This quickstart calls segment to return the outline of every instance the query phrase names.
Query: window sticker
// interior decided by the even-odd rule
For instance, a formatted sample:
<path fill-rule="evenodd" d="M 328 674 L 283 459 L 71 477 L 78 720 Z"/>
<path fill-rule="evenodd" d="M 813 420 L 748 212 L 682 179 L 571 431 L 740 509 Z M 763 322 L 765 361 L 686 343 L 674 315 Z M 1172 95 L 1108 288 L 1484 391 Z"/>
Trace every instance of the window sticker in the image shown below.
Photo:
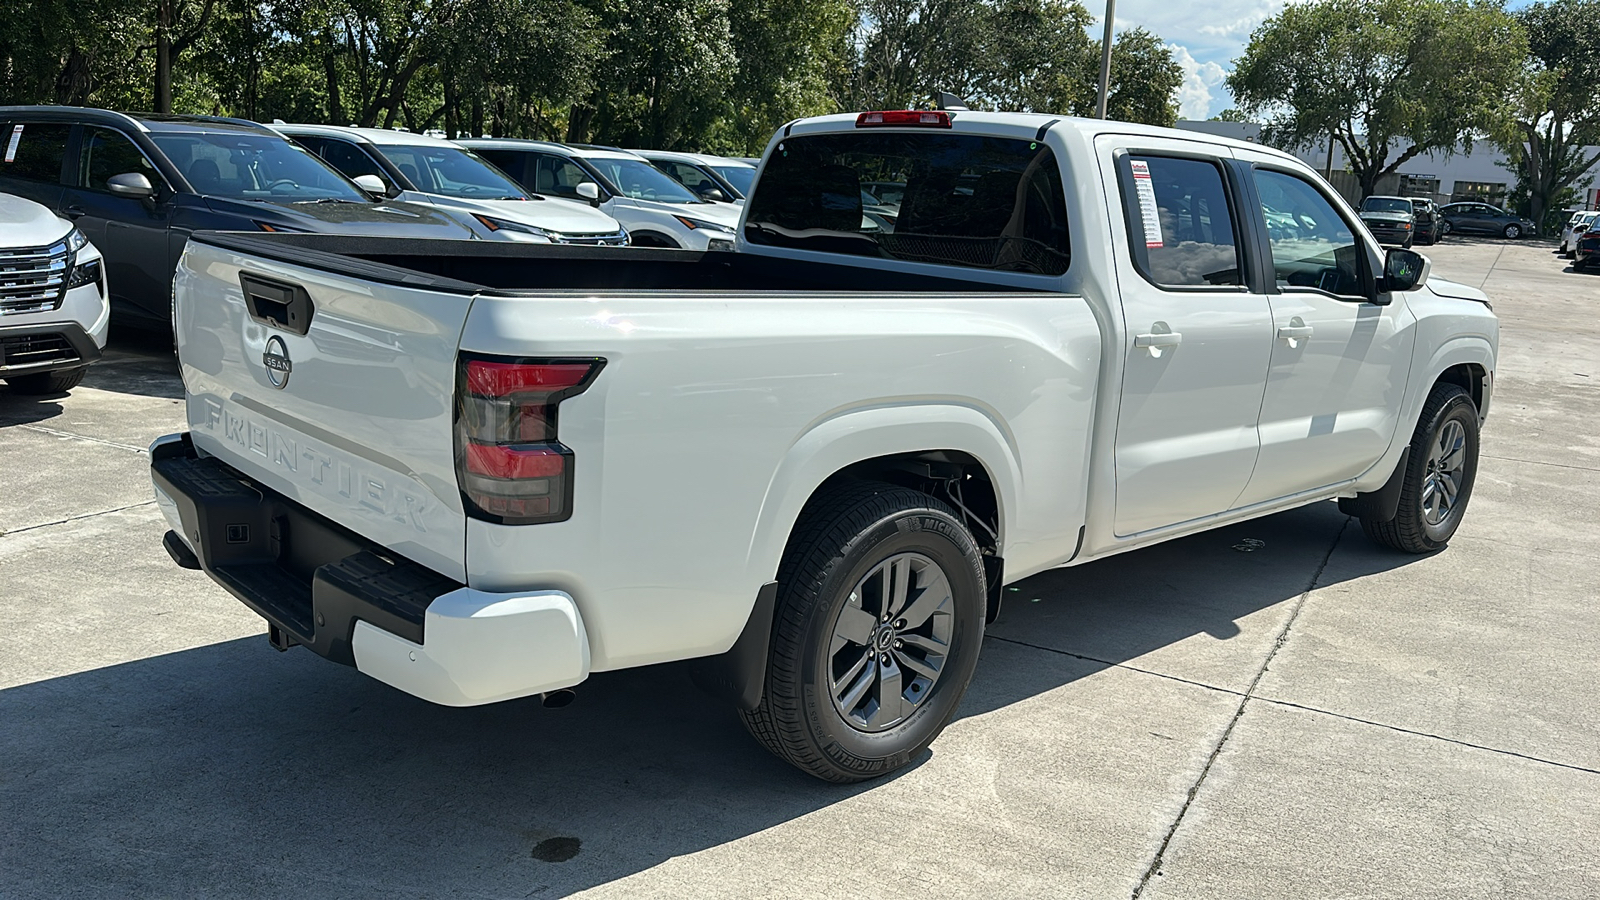
<path fill-rule="evenodd" d="M 14 127 L 5 151 L 4 160 L 5 164 L 14 162 L 19 142 L 24 130 L 25 125 L 17 124 Z"/>
<path fill-rule="evenodd" d="M 1147 248 L 1158 248 L 1164 246 L 1164 242 L 1157 202 L 1147 161 L 1134 159 L 1130 163 L 1141 215 Z"/>

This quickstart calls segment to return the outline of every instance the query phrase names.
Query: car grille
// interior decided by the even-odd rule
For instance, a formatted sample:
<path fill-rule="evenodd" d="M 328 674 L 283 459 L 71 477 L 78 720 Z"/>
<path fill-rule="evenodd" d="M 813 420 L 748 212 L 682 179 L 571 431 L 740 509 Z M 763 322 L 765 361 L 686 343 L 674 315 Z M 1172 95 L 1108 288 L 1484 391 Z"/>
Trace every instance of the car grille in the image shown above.
<path fill-rule="evenodd" d="M 614 233 L 561 233 L 557 241 L 566 244 L 601 245 L 608 245 L 621 246 L 627 243 L 627 232 L 616 232 Z"/>
<path fill-rule="evenodd" d="M 69 362 L 78 360 L 80 356 L 75 348 L 62 334 L 56 333 L 37 334 L 0 337 L 0 374 L 7 370 L 57 362 Z"/>
<path fill-rule="evenodd" d="M 63 301 L 68 264 L 68 254 L 64 244 L 58 244 L 53 247 L 22 249 L 0 249 L 0 316 L 58 309 Z"/>

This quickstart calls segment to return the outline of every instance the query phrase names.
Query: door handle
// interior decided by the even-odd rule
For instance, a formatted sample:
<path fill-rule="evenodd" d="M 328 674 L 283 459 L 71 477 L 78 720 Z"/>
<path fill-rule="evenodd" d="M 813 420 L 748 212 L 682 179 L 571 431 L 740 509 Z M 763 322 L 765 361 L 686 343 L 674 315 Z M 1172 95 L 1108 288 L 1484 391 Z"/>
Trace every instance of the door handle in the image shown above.
<path fill-rule="evenodd" d="M 75 220 L 87 214 L 86 210 L 79 206 L 74 205 L 65 208 L 64 211 L 69 218 Z"/>
<path fill-rule="evenodd" d="M 1181 333 L 1171 332 L 1164 323 L 1158 322 L 1153 327 L 1152 333 L 1135 334 L 1134 347 L 1146 349 L 1151 358 L 1160 358 L 1163 354 L 1164 348 L 1175 347 L 1181 343 L 1182 339 Z"/>
<path fill-rule="evenodd" d="M 1308 341 L 1313 332 L 1313 327 L 1305 324 L 1304 320 L 1298 316 L 1293 316 L 1287 325 L 1279 327 L 1276 332 L 1277 338 L 1286 341 L 1291 349 L 1298 349 L 1302 342 Z"/>

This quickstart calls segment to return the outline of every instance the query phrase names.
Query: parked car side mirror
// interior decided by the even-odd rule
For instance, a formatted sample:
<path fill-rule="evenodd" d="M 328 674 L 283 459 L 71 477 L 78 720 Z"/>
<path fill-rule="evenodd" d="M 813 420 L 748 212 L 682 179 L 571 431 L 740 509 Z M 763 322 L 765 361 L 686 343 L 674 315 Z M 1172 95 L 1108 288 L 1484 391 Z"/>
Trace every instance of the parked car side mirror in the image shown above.
<path fill-rule="evenodd" d="M 383 198 L 388 196 L 389 187 L 380 176 L 373 174 L 364 174 L 355 177 L 353 180 L 356 185 L 375 198 Z"/>
<path fill-rule="evenodd" d="M 585 181 L 576 186 L 575 190 L 577 195 L 593 204 L 597 203 L 600 195 L 598 187 L 595 183 Z"/>
<path fill-rule="evenodd" d="M 702 199 L 718 202 L 726 202 L 728 198 L 719 188 L 709 188 L 701 192 Z"/>
<path fill-rule="evenodd" d="M 154 197 L 156 190 L 146 175 L 136 172 L 120 174 L 110 177 L 107 181 L 107 187 L 111 193 L 120 196 L 138 199 L 148 199 Z"/>
<path fill-rule="evenodd" d="M 1416 290 L 1426 282 L 1431 271 L 1431 262 L 1423 255 L 1414 251 L 1400 248 L 1391 248 L 1386 252 L 1383 281 L 1380 289 L 1381 293 Z"/>

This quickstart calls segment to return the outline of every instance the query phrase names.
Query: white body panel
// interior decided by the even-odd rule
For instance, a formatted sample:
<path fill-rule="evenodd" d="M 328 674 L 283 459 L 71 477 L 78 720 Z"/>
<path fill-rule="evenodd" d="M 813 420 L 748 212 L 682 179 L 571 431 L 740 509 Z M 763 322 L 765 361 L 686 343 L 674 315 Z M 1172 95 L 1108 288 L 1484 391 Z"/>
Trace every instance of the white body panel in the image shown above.
<path fill-rule="evenodd" d="M 964 452 L 984 466 L 999 496 L 999 547 L 1008 581 L 1321 499 L 1373 490 L 1389 479 L 1433 383 L 1452 365 L 1481 368 L 1483 410 L 1491 394 L 1498 326 L 1478 293 L 1448 284 L 1335 307 L 1319 296 L 1242 290 L 1163 294 L 1131 268 L 1124 211 L 1105 149 L 1129 142 L 1231 160 L 1251 151 L 1314 179 L 1303 163 L 1238 142 L 1116 123 L 962 111 L 954 130 L 1043 142 L 1061 164 L 1073 258 L 1064 276 L 983 272 L 1002 293 L 589 292 L 578 290 L 447 296 L 191 247 L 178 276 L 180 332 L 195 443 L 335 521 L 465 582 L 473 593 L 524 596 L 554 591 L 571 602 L 517 610 L 550 629 L 551 667 L 522 670 L 500 643 L 432 624 L 424 648 L 364 627 L 357 637 L 362 669 L 437 702 L 475 702 L 549 689 L 577 674 L 724 652 L 744 628 L 759 587 L 771 579 L 803 504 L 827 478 L 864 459 L 934 450 Z M 519 357 L 605 357 L 607 364 L 591 387 L 560 405 L 560 440 L 574 452 L 572 517 L 564 522 L 508 527 L 462 516 L 451 464 L 449 410 L 456 350 Z M 319 306 L 352 318 L 343 353 L 305 337 L 289 344 L 293 357 L 329 365 L 320 393 L 266 388 L 259 361 L 265 331 L 241 315 L 236 273 L 241 265 L 310 285 Z M 216 409 L 243 417 L 248 401 L 272 406 L 277 427 L 403 485 L 428 503 L 427 539 L 397 515 L 327 492 L 219 432 Z M 749 244 L 739 235 L 737 253 L 882 271 L 972 277 L 972 270 Z M 853 129 L 853 115 L 799 121 L 772 139 Z M 1183 342 L 1159 358 L 1135 344 L 1162 322 Z M 444 675 L 446 659 L 482 662 L 475 689 Z M 1296 317 L 1314 328 L 1310 340 L 1290 348 L 1274 334 Z M 375 345 L 395 356 L 363 364 Z M 577 634 L 587 655 L 569 652 Z"/>
<path fill-rule="evenodd" d="M 219 457 L 295 501 L 456 580 L 465 580 L 462 546 L 464 519 L 454 468 L 452 412 L 457 338 L 469 307 L 468 298 L 390 285 L 369 285 L 299 266 L 265 264 L 191 240 L 175 277 L 178 354 L 186 388 L 188 422 L 198 451 Z M 310 332 L 304 336 L 268 327 L 249 318 L 239 280 L 240 269 L 305 285 L 316 305 Z M 283 389 L 275 389 L 262 362 L 268 337 L 281 338 L 294 367 Z"/>

